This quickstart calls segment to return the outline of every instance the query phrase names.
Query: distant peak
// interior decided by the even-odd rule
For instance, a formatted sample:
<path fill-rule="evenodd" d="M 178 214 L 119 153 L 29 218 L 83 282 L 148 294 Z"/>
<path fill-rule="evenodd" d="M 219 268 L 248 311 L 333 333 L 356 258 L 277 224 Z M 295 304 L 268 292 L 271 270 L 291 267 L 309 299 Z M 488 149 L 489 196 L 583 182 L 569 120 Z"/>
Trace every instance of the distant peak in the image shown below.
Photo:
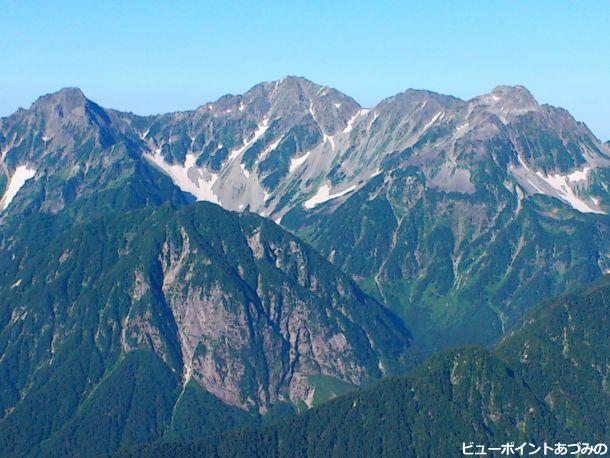
<path fill-rule="evenodd" d="M 315 94 L 322 90 L 325 87 L 317 84 L 306 78 L 292 75 L 288 75 L 278 80 L 271 82 L 270 85 L 273 90 L 284 92 L 290 94 L 299 94 L 301 93 L 311 95 Z"/>
<path fill-rule="evenodd" d="M 496 101 L 504 100 L 509 101 L 525 106 L 530 106 L 534 105 L 538 107 L 538 103 L 529 90 L 523 86 L 519 85 L 512 86 L 508 85 L 499 85 L 493 89 L 490 95 Z"/>
<path fill-rule="evenodd" d="M 510 93 L 514 92 L 531 94 L 527 88 L 521 85 L 497 85 L 492 91 L 492 93 Z"/>
<path fill-rule="evenodd" d="M 81 89 L 77 87 L 64 87 L 55 93 L 55 95 L 58 95 L 66 97 L 72 97 L 85 98 L 85 96 Z"/>
<path fill-rule="evenodd" d="M 306 78 L 299 76 L 289 75 L 280 79 L 272 81 L 259 83 L 244 94 L 246 100 L 254 96 L 262 95 L 272 100 L 280 100 L 280 104 L 289 104 L 302 103 L 309 104 L 321 97 L 329 97 L 336 100 L 337 104 L 345 103 L 349 106 L 359 106 L 352 98 L 329 86 L 317 84 Z"/>
<path fill-rule="evenodd" d="M 494 88 L 491 93 L 482 95 L 470 100 L 469 103 L 477 106 L 484 111 L 496 115 L 504 125 L 517 117 L 533 111 L 536 111 L 541 107 L 531 93 L 525 87 L 518 85 L 514 86 L 502 85 Z"/>
<path fill-rule="evenodd" d="M 403 92 L 387 98 L 381 101 L 377 106 L 381 109 L 399 110 L 396 112 L 404 114 L 405 110 L 420 110 L 426 107 L 429 109 L 440 109 L 451 106 L 453 104 L 460 104 L 465 102 L 452 96 L 440 94 L 429 90 L 416 89 L 410 88 Z"/>
<path fill-rule="evenodd" d="M 438 93 L 430 90 L 409 88 L 401 95 L 403 95 L 411 98 L 424 100 L 452 101 L 460 100 L 452 96 Z"/>
<path fill-rule="evenodd" d="M 87 99 L 82 91 L 76 87 L 65 87 L 54 93 L 48 94 L 41 97 L 33 104 L 33 107 L 43 107 L 52 105 L 56 106 L 60 106 L 69 110 L 86 104 Z"/>
<path fill-rule="evenodd" d="M 288 75 L 278 80 L 277 81 L 278 84 L 301 84 L 305 85 L 320 86 L 306 78 L 301 76 L 292 75 Z"/>
<path fill-rule="evenodd" d="M 303 94 L 315 93 L 317 89 L 323 87 L 317 85 L 309 80 L 298 76 L 289 75 L 280 79 L 259 83 L 246 92 L 244 96 L 248 98 L 256 94 L 265 94 L 265 96 L 269 96 L 271 94 L 280 94 L 284 97 L 291 98 Z"/>
<path fill-rule="evenodd" d="M 94 124 L 98 125 L 110 123 L 111 119 L 106 111 L 100 106 L 86 98 L 82 91 L 78 88 L 74 87 L 66 87 L 54 93 L 44 95 L 34 102 L 28 111 L 34 115 L 43 117 L 52 129 L 59 128 L 67 123 L 84 127 Z"/>

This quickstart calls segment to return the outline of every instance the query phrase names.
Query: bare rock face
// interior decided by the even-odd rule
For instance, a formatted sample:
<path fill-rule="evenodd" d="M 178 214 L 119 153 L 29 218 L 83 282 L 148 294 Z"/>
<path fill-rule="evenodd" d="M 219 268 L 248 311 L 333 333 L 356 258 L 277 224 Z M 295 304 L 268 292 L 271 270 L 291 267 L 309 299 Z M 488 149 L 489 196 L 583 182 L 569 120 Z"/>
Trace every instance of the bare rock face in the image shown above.
<path fill-rule="evenodd" d="M 244 215 L 238 243 L 244 250 L 243 258 L 227 266 L 222 279 L 216 272 L 218 262 L 206 264 L 200 260 L 211 258 L 193 239 L 202 236 L 181 227 L 179 236 L 164 243 L 160 261 L 163 273 L 163 293 L 175 319 L 183 361 L 183 375 L 186 381 L 192 379 L 226 403 L 263 412 L 273 403 L 306 401 L 315 386 L 306 378 L 310 375 L 324 375 L 357 385 L 369 378 L 382 376 L 379 366 L 387 356 L 367 330 L 368 324 L 358 321 L 357 314 L 369 314 L 380 319 L 386 319 L 380 306 L 362 295 L 347 278 L 326 268 L 319 272 L 316 265 L 322 260 L 295 239 L 286 236 L 275 226 L 250 215 Z M 398 342 L 406 343 L 405 336 L 393 329 Z M 226 241 L 222 247 L 235 246 L 235 241 Z"/>
<path fill-rule="evenodd" d="M 345 276 L 337 271 L 311 249 L 272 223 L 252 214 L 232 215 L 210 203 L 185 208 L 167 222 L 162 214 L 145 225 L 157 228 L 154 248 L 144 257 L 157 267 L 147 272 L 146 262 L 136 270 L 129 287 L 132 304 L 122 324 L 122 352 L 148 347 L 170 365 L 175 358 L 172 353 L 176 347 L 180 355 L 176 370 L 181 372 L 185 384 L 191 379 L 227 404 L 264 414 L 273 404 L 304 402 L 309 405 L 316 388 L 310 376 L 324 376 L 354 385 L 382 376 L 386 367 L 397 368 L 400 356 L 408 344 L 407 333 L 382 306 L 366 296 Z M 156 318 L 165 309 L 174 324 L 163 327 Z M 141 248 L 134 247 L 130 252 L 141 253 Z"/>

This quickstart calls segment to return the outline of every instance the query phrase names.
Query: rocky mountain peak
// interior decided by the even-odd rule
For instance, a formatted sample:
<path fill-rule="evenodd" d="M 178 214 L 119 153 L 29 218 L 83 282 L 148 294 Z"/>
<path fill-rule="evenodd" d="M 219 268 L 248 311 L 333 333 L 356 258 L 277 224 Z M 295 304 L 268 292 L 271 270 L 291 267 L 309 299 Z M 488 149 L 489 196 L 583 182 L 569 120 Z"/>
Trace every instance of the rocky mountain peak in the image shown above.
<path fill-rule="evenodd" d="M 22 114 L 27 117 L 31 116 L 42 121 L 45 128 L 45 134 L 50 137 L 55 135 L 69 126 L 79 128 L 87 128 L 94 127 L 105 128 L 112 122 L 110 114 L 100 106 L 86 98 L 84 94 L 79 88 L 73 87 L 66 87 L 54 93 L 48 94 L 41 97 L 33 103 L 29 110 L 24 111 Z"/>
<path fill-rule="evenodd" d="M 502 100 L 507 101 L 512 101 L 515 103 L 519 103 L 523 105 L 533 105 L 538 106 L 538 103 L 528 89 L 523 86 L 519 85 L 512 86 L 508 85 L 499 85 L 492 90 L 491 95 L 498 97 Z"/>
<path fill-rule="evenodd" d="M 287 97 L 294 101 L 302 100 L 302 98 L 311 99 L 323 93 L 326 93 L 331 91 L 338 92 L 327 86 L 319 85 L 304 77 L 289 75 L 277 80 L 271 82 L 261 83 L 272 93 L 277 97 Z"/>
<path fill-rule="evenodd" d="M 76 87 L 66 87 L 56 92 L 42 96 L 32 104 L 32 109 L 37 110 L 41 110 L 60 109 L 66 113 L 74 111 L 74 110 L 83 109 L 89 101 L 88 100 L 80 89 Z"/>
<path fill-rule="evenodd" d="M 66 198 L 61 187 L 48 185 L 58 179 L 62 183 L 70 180 L 73 196 L 81 192 L 84 181 L 83 168 L 89 169 L 89 180 L 95 175 L 96 179 L 87 185 L 90 193 L 99 189 L 103 174 L 111 182 L 116 180 L 121 174 L 100 164 L 118 163 L 128 158 L 124 150 L 113 152 L 112 161 L 100 152 L 119 142 L 129 142 L 135 135 L 127 131 L 129 127 L 116 112 L 106 110 L 86 98 L 79 88 L 65 88 L 60 91 L 42 96 L 27 109 L 18 111 L 0 122 L 0 178 L 20 184 L 19 189 L 35 176 L 39 189 L 49 186 L 45 191 L 45 199 L 36 201 L 24 200 L 23 205 L 32 205 L 39 209 L 54 211 L 61 209 L 70 198 Z M 19 197 L 10 208 L 20 208 Z M 30 177 L 25 180 L 14 182 L 21 176 Z"/>
<path fill-rule="evenodd" d="M 404 117 L 415 112 L 425 113 L 428 112 L 434 112 L 451 107 L 452 105 L 464 103 L 455 97 L 440 94 L 432 91 L 416 89 L 410 89 L 391 97 L 384 99 L 375 109 L 381 113 L 386 113 L 395 116 Z"/>
<path fill-rule="evenodd" d="M 277 80 L 266 82 L 262 82 L 256 85 L 246 92 L 243 97 L 246 100 L 256 99 L 261 97 L 271 101 L 276 98 L 285 100 L 287 102 L 301 102 L 305 99 L 309 99 L 311 94 L 315 94 L 322 87 L 302 77 L 291 76 L 287 76 Z"/>
<path fill-rule="evenodd" d="M 475 98 L 470 101 L 472 108 L 491 113 L 497 116 L 505 124 L 526 113 L 540 109 L 540 106 L 531 93 L 524 86 L 513 86 L 501 85 L 493 89 L 491 93 L 480 96 Z"/>
<path fill-rule="evenodd" d="M 320 127 L 322 131 L 329 134 L 344 128 L 347 122 L 360 107 L 355 100 L 335 89 L 329 87 L 316 84 L 306 78 L 295 76 L 287 76 L 276 81 L 260 83 L 245 93 L 242 102 L 247 108 L 259 113 L 268 118 L 283 118 L 288 124 L 308 118 Z"/>
<path fill-rule="evenodd" d="M 317 91 L 324 86 L 319 85 L 304 77 L 297 76 L 293 75 L 288 75 L 272 83 L 277 86 L 278 89 L 288 90 L 293 89 L 299 90 L 306 93 L 309 93 L 313 91 Z"/>

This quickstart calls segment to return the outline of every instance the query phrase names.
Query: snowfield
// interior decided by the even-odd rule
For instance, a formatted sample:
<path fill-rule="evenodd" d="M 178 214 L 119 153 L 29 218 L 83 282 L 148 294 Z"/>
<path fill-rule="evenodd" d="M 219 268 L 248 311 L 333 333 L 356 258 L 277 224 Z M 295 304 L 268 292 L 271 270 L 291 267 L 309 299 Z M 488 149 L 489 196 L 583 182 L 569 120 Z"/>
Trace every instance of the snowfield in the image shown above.
<path fill-rule="evenodd" d="M 6 210 L 14 198 L 27 181 L 33 178 L 36 174 L 36 170 L 32 169 L 25 165 L 19 165 L 16 169 L 9 181 L 8 185 L 0 203 L 0 210 Z"/>
<path fill-rule="evenodd" d="M 540 171 L 535 171 L 529 167 L 522 157 L 518 157 L 520 167 L 511 167 L 511 172 L 524 187 L 532 194 L 542 194 L 554 197 L 568 204 L 576 210 L 582 213 L 592 213 L 605 214 L 602 210 L 595 208 L 597 205 L 595 199 L 589 197 L 590 203 L 586 201 L 574 191 L 573 185 L 579 182 L 586 182 L 592 167 L 586 166 L 584 168 L 565 175 L 559 174 L 546 175 Z"/>
<path fill-rule="evenodd" d="M 353 185 L 341 191 L 331 194 L 330 191 L 331 189 L 329 185 L 325 183 L 317 190 L 316 194 L 311 197 L 311 198 L 304 202 L 303 206 L 307 209 L 311 209 L 320 204 L 347 194 L 355 190 L 356 186 Z"/>
<path fill-rule="evenodd" d="M 174 183 L 183 191 L 191 194 L 199 201 L 208 201 L 213 203 L 220 204 L 219 200 L 212 190 L 213 186 L 218 179 L 218 175 L 195 167 L 196 160 L 196 156 L 191 154 L 187 155 L 184 165 L 174 164 L 168 164 L 158 150 L 155 155 L 146 154 L 145 157 L 167 175 L 171 178 Z"/>

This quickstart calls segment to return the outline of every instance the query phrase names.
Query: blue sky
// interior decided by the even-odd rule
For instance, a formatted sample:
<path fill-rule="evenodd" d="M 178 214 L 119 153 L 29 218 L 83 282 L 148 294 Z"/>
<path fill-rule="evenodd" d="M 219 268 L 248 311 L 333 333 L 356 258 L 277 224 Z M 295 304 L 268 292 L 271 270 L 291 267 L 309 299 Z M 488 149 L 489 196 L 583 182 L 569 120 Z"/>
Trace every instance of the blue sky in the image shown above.
<path fill-rule="evenodd" d="M 610 4 L 607 0 L 575 1 L 436 1 L 402 2 L 353 0 L 349 2 L 317 1 L 174 1 L 0 0 L 0 116 L 10 114 L 19 106 L 27 107 L 38 96 L 66 86 L 80 86 L 90 99 L 108 107 L 145 114 L 192 108 L 227 93 L 242 93 L 256 83 L 292 74 L 306 77 L 318 83 L 334 86 L 366 106 L 408 88 L 423 88 L 467 98 L 489 91 L 498 84 L 522 84 L 529 88 L 540 102 L 563 106 L 605 140 L 610 138 Z"/>

